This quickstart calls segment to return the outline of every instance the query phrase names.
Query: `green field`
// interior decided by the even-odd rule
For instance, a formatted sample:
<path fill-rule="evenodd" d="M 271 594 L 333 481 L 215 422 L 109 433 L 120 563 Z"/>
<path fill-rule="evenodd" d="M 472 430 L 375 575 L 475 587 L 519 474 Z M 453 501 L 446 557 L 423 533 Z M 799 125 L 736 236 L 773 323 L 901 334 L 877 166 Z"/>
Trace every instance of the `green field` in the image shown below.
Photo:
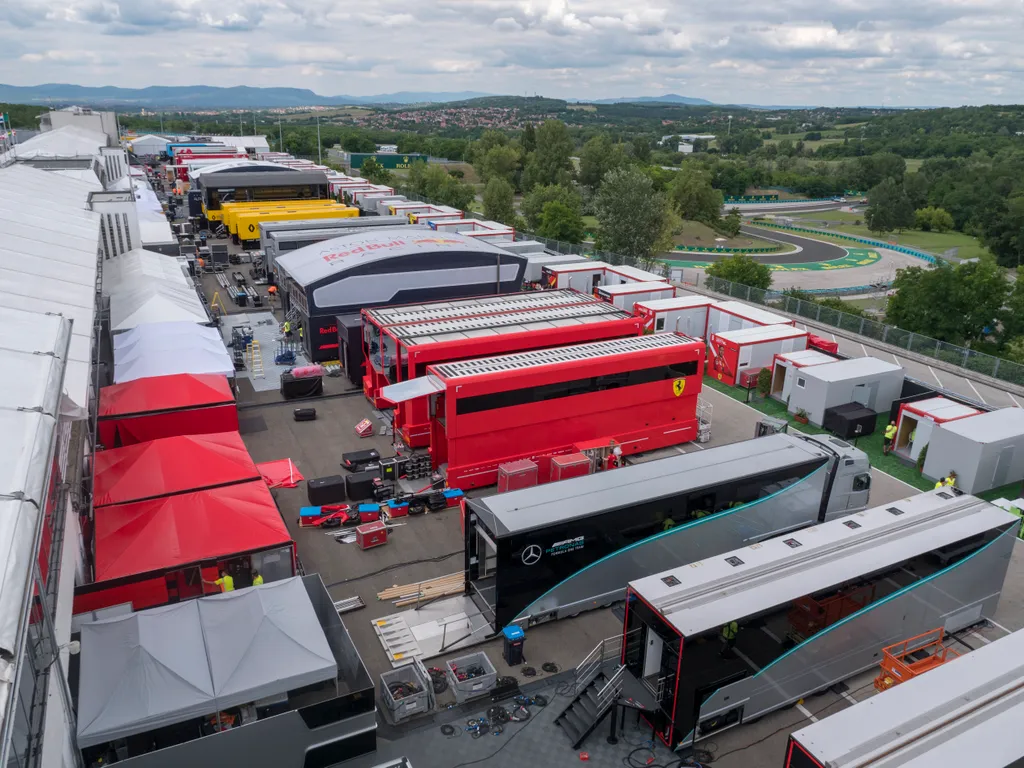
<path fill-rule="evenodd" d="M 920 490 L 931 490 L 935 484 L 918 473 L 916 468 L 908 466 L 894 456 L 886 456 L 882 454 L 882 433 L 889 414 L 879 414 L 875 433 L 856 441 L 856 446 L 866 453 L 872 466 Z M 787 411 L 785 404 L 773 399 L 764 399 L 753 394 L 754 399 L 748 404 L 755 409 L 769 416 L 788 420 L 790 425 L 789 429 L 809 434 L 829 434 L 825 431 L 816 427 L 797 423 Z M 745 390 L 725 385 L 705 375 L 704 384 L 737 400 L 744 402 L 747 394 Z"/>
<path fill-rule="evenodd" d="M 829 227 L 829 229 L 861 237 L 878 239 L 883 241 L 920 249 L 940 256 L 950 249 L 957 248 L 956 256 L 961 259 L 978 258 L 991 254 L 975 237 L 954 231 L 944 233 L 909 230 L 902 233 L 890 233 L 881 237 L 871 232 L 863 223 L 859 226 L 852 223 L 862 216 L 840 212 L 814 213 L 803 217 L 794 217 L 794 224 L 801 227 L 801 221 L 813 227 L 813 219 L 836 221 L 836 225 Z"/>

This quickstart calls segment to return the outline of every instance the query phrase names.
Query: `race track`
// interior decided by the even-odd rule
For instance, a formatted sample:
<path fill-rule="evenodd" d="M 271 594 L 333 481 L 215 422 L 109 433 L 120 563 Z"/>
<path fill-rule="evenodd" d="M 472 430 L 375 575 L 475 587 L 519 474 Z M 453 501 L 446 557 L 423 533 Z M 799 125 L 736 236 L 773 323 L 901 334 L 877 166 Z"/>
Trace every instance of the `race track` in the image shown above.
<path fill-rule="evenodd" d="M 752 258 L 759 262 L 767 264 L 802 264 L 832 261 L 846 257 L 846 250 L 838 245 L 772 229 L 745 226 L 741 227 L 741 233 L 747 236 L 784 243 L 797 247 L 800 251 L 777 254 L 751 254 Z M 692 255 L 678 250 L 674 255 L 681 260 L 686 259 L 704 261 L 716 261 L 731 254 L 707 254 Z"/>

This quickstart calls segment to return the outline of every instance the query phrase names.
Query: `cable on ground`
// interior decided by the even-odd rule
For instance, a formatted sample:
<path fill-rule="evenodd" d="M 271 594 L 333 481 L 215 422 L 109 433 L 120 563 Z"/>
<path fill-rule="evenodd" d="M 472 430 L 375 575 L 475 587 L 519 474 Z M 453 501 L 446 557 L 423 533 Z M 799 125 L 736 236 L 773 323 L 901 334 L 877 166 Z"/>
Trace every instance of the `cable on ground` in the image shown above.
<path fill-rule="evenodd" d="M 464 554 L 464 550 L 460 550 L 431 558 L 425 558 L 393 564 L 377 570 L 357 576 L 342 580 L 326 585 L 328 589 L 368 578 L 397 569 L 419 564 L 440 562 L 453 557 Z"/>

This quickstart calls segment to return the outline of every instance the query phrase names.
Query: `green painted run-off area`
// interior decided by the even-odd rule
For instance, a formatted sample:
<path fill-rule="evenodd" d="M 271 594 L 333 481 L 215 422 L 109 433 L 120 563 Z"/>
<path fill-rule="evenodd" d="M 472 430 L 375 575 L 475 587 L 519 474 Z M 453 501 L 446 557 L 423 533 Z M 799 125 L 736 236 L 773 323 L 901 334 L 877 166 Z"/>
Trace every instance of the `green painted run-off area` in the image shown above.
<path fill-rule="evenodd" d="M 797 264 L 767 264 L 772 271 L 777 272 L 828 271 L 839 269 L 847 269 L 870 266 L 878 262 L 881 257 L 877 251 L 866 249 L 847 249 L 846 256 L 829 261 Z M 674 260 L 665 259 L 665 263 L 674 266 L 688 268 L 706 268 L 713 262 Z"/>

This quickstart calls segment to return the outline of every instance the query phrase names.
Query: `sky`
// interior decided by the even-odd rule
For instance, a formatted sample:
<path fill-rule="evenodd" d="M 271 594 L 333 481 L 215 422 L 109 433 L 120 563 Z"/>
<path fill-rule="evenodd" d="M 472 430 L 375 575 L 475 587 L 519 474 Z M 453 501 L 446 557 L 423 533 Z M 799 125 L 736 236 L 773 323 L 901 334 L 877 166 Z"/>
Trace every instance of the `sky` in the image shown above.
<path fill-rule="evenodd" d="M 1024 0 L 733 0 L 714 2 L 591 0 L 386 0 L 380 3 L 327 0 L 0 0 L 0 82 L 19 86 L 53 82 L 130 87 L 153 85 L 236 85 L 304 87 L 324 95 L 367 95 L 404 91 L 474 91 L 584 99 L 676 93 L 720 103 L 921 106 L 1024 102 Z"/>

